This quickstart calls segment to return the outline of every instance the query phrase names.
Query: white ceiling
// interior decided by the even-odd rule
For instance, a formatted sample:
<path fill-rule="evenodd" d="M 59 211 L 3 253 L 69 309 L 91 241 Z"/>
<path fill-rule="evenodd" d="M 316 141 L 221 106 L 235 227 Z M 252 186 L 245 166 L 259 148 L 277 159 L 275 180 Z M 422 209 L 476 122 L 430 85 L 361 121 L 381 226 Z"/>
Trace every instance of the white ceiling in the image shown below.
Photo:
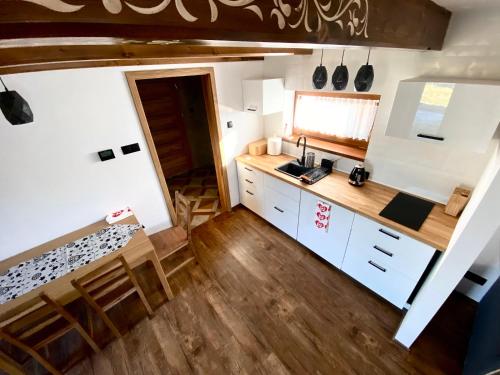
<path fill-rule="evenodd" d="M 500 9 L 500 0 L 432 0 L 436 3 L 444 7 L 453 12 L 459 11 L 479 9 L 492 8 L 496 8 Z"/>

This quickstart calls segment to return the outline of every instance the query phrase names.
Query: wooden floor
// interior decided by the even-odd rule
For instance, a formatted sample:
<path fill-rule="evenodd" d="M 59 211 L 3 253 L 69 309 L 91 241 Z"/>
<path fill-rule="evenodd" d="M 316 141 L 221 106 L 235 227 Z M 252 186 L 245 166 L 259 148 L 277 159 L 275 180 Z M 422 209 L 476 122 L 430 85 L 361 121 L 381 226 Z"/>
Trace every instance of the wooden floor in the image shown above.
<path fill-rule="evenodd" d="M 336 374 L 460 374 L 475 306 L 463 296 L 453 295 L 409 353 L 392 340 L 403 314 L 342 273 L 315 257 L 306 249 L 244 208 L 237 208 L 231 213 L 223 214 L 193 230 L 194 242 L 202 261 L 172 278 L 176 299 L 163 305 L 158 299 L 154 318 L 141 320 L 123 339 L 109 343 L 100 355 L 92 355 L 71 369 L 70 374 Z"/>

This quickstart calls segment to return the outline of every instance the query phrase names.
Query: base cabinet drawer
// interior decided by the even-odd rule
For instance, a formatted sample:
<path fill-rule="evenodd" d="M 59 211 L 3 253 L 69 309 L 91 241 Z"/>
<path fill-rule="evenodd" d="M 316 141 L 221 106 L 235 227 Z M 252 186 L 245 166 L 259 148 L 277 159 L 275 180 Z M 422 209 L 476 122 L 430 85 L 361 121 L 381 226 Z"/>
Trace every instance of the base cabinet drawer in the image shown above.
<path fill-rule="evenodd" d="M 276 191 L 289 198 L 290 200 L 298 202 L 300 201 L 300 197 L 301 191 L 298 187 L 296 187 L 289 183 L 282 181 L 277 178 L 268 175 L 264 175 L 264 186 L 275 191 Z"/>
<path fill-rule="evenodd" d="M 411 279 L 397 271 L 380 262 L 375 261 L 368 257 L 363 256 L 348 248 L 342 266 L 342 270 L 355 279 L 399 308 L 403 308 L 411 294 L 418 281 Z"/>
<path fill-rule="evenodd" d="M 419 279 L 435 253 L 435 249 L 427 245 L 360 215 L 355 215 L 348 247 L 357 249 L 356 251 L 365 253 L 365 256 L 371 258 L 375 261 L 381 262 L 413 279 Z"/>
<path fill-rule="evenodd" d="M 259 194 L 256 190 L 249 187 L 245 187 L 240 184 L 240 200 L 241 204 L 261 216 L 263 216 L 263 199 L 262 194 Z"/>
<path fill-rule="evenodd" d="M 242 163 L 237 163 L 238 176 L 240 200 L 241 204 L 261 216 L 264 216 L 264 196 L 263 173 L 251 167 L 249 167 Z"/>
<path fill-rule="evenodd" d="M 290 199 L 290 198 L 271 189 L 265 187 L 264 192 L 264 218 L 272 224 L 296 240 L 297 237 L 298 218 L 299 206 L 299 202 Z"/>
<path fill-rule="evenodd" d="M 257 182 L 262 185 L 263 183 L 263 173 L 256 169 L 257 168 L 252 167 L 240 162 L 237 162 L 237 166 L 239 181 L 241 182 L 247 179 L 253 182 Z"/>

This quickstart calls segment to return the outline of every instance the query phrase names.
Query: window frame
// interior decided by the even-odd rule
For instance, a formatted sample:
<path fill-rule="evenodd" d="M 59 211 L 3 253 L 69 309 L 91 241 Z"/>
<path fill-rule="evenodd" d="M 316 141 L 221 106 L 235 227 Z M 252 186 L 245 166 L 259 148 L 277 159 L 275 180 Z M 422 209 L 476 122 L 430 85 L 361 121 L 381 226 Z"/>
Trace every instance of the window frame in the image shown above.
<path fill-rule="evenodd" d="M 381 105 L 380 104 L 381 95 L 376 94 L 356 93 L 335 92 L 315 91 L 295 91 L 293 111 L 292 130 L 292 134 L 294 137 L 304 135 L 319 140 L 351 147 L 359 148 L 365 150 L 367 150 L 374 124 L 373 123 L 367 141 L 344 137 L 331 136 L 312 131 L 302 130 L 296 129 L 295 125 L 296 109 L 298 96 L 318 96 L 336 98 L 358 99 L 367 100 L 378 100 L 377 106 Z"/>

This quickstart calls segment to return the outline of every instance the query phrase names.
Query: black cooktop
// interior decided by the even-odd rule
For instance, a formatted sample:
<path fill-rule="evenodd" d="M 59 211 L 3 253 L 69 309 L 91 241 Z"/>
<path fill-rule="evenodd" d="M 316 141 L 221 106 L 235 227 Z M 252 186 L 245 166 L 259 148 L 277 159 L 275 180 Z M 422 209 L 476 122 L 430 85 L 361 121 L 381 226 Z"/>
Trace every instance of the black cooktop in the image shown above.
<path fill-rule="evenodd" d="M 431 202 L 403 193 L 398 193 L 388 205 L 381 211 L 379 215 L 405 226 L 418 231 L 428 216 L 435 204 Z"/>

